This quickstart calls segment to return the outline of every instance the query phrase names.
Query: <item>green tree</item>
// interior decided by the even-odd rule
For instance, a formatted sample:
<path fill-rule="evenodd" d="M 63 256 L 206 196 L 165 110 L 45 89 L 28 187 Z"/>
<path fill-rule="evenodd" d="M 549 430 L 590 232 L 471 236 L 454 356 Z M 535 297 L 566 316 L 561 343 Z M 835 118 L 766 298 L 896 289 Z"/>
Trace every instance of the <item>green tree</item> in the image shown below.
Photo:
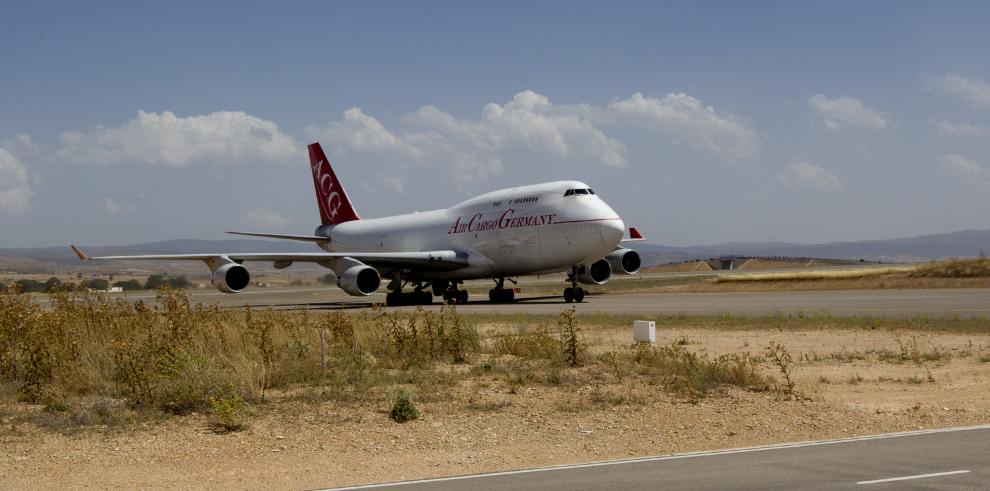
<path fill-rule="evenodd" d="M 108 290 L 110 285 L 108 280 L 99 278 L 94 278 L 96 279 L 91 279 L 84 282 L 83 285 L 84 288 L 88 288 L 94 290 Z"/>
<path fill-rule="evenodd" d="M 190 285 L 190 283 L 184 275 L 179 275 L 181 276 L 170 278 L 168 279 L 168 283 L 172 288 L 177 289 L 188 288 Z"/>
<path fill-rule="evenodd" d="M 156 290 L 165 284 L 165 279 L 163 275 L 159 275 L 150 275 L 147 279 L 145 285 L 145 289 L 152 290 Z"/>
<path fill-rule="evenodd" d="M 48 279 L 44 284 L 44 291 L 46 292 L 57 291 L 62 289 L 62 282 L 57 278 L 53 276 Z"/>
<path fill-rule="evenodd" d="M 126 291 L 141 290 L 143 285 L 136 279 L 130 279 L 132 280 L 118 281 L 112 284 L 115 287 L 119 287 Z"/>
<path fill-rule="evenodd" d="M 15 284 L 17 288 L 21 293 L 46 292 L 45 283 L 40 282 L 35 280 L 22 279 L 16 281 Z"/>

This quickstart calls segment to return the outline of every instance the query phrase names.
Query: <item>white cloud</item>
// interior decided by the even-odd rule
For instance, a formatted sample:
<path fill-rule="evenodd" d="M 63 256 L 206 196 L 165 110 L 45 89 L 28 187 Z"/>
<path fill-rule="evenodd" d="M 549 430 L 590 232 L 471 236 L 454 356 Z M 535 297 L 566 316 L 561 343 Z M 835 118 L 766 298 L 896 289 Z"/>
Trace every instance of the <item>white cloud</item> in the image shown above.
<path fill-rule="evenodd" d="M 981 181 L 990 180 L 990 170 L 978 164 L 976 161 L 967 159 L 957 154 L 947 154 L 939 159 L 940 166 L 949 174 L 962 179 Z"/>
<path fill-rule="evenodd" d="M 253 209 L 246 212 L 240 219 L 243 224 L 264 229 L 267 228 L 282 228 L 290 224 L 289 220 L 276 212 L 268 209 Z"/>
<path fill-rule="evenodd" d="M 565 159 L 575 156 L 589 158 L 610 167 L 628 166 L 625 147 L 617 140 L 605 134 L 599 125 L 647 127 L 668 138 L 711 151 L 731 160 L 752 157 L 760 146 L 756 132 L 730 114 L 721 114 L 686 94 L 671 94 L 662 98 L 653 98 L 635 94 L 628 99 L 613 102 L 606 107 L 595 107 L 587 104 L 555 105 L 544 95 L 526 89 L 504 104 L 491 103 L 484 105 L 479 119 L 460 119 L 434 106 L 428 105 L 401 117 L 402 128 L 394 131 L 358 108 L 347 109 L 340 118 L 326 126 L 312 126 L 306 129 L 312 137 L 326 140 L 336 151 L 358 153 L 427 164 L 441 162 L 451 164 L 456 180 L 462 184 L 473 183 L 503 171 L 502 157 L 509 151 L 524 151 Z"/>
<path fill-rule="evenodd" d="M 846 96 L 842 96 L 831 100 L 821 94 L 814 94 L 808 101 L 808 105 L 823 118 L 823 123 L 828 130 L 837 130 L 847 127 L 861 128 L 873 130 L 881 130 L 887 127 L 889 123 L 885 116 L 854 98 Z"/>
<path fill-rule="evenodd" d="M 930 122 L 935 128 L 937 133 L 944 136 L 973 136 L 990 135 L 990 128 L 978 126 L 968 123 L 958 123 L 944 120 Z"/>
<path fill-rule="evenodd" d="M 700 148 L 711 151 L 727 159 L 734 160 L 752 158 L 759 150 L 759 138 L 755 130 L 729 113 L 720 113 L 710 106 L 706 106 L 699 100 L 689 95 L 681 93 L 672 93 L 661 98 L 649 97 L 637 93 L 626 99 L 611 102 L 608 106 L 609 116 L 620 123 L 625 123 L 649 128 L 666 137 Z"/>
<path fill-rule="evenodd" d="M 447 162 L 453 167 L 455 177 L 461 184 L 477 182 L 490 175 L 501 173 L 504 167 L 500 157 L 504 151 L 523 150 L 565 158 L 573 154 L 589 157 L 609 166 L 626 166 L 623 146 L 597 128 L 587 116 L 567 113 L 567 106 L 556 107 L 544 96 L 531 91 L 517 93 L 512 100 L 502 105 L 491 103 L 484 106 L 480 119 L 460 119 L 433 106 L 426 106 L 401 118 L 405 128 L 394 133 L 372 116 L 367 115 L 359 108 L 352 108 L 344 112 L 342 118 L 324 127 L 309 127 L 308 132 L 316 138 L 324 138 L 338 151 L 384 156 L 422 163 Z"/>
<path fill-rule="evenodd" d="M 7 150 L 0 148 L 0 212 L 13 215 L 25 213 L 30 207 L 30 199 L 33 194 L 29 181 L 29 175 L 24 165 Z"/>
<path fill-rule="evenodd" d="M 130 203 L 120 203 L 108 196 L 104 199 L 103 204 L 105 209 L 109 215 L 114 216 L 128 213 L 133 210 L 134 206 Z"/>
<path fill-rule="evenodd" d="M 0 140 L 0 148 L 6 149 L 10 153 L 21 158 L 38 154 L 39 152 L 39 148 L 34 142 L 31 136 L 26 134 L 16 134 L 13 138 Z"/>
<path fill-rule="evenodd" d="M 199 163 L 238 165 L 248 162 L 296 163 L 303 158 L 301 148 L 293 138 L 280 132 L 276 123 L 240 112 L 221 111 L 199 116 L 178 117 L 171 112 L 153 113 L 138 111 L 137 116 L 125 124 L 114 127 L 100 127 L 89 133 L 70 131 L 62 134 L 56 156 L 59 160 L 103 165 L 126 163 L 140 163 L 178 167 Z"/>
<path fill-rule="evenodd" d="M 960 97 L 966 100 L 974 107 L 978 108 L 990 106 L 990 84 L 980 79 L 975 78 L 971 79 L 954 74 L 946 74 L 939 77 L 928 77 L 928 87 L 949 95 Z"/>
<path fill-rule="evenodd" d="M 794 162 L 786 167 L 784 172 L 778 175 L 779 182 L 784 186 L 791 189 L 800 190 L 808 190 L 817 191 L 825 193 L 833 193 L 841 190 L 841 182 L 838 177 L 819 166 L 806 162 Z"/>
<path fill-rule="evenodd" d="M 404 182 L 402 178 L 396 175 L 382 175 L 382 180 L 385 185 L 392 190 L 397 194 L 404 194 Z"/>

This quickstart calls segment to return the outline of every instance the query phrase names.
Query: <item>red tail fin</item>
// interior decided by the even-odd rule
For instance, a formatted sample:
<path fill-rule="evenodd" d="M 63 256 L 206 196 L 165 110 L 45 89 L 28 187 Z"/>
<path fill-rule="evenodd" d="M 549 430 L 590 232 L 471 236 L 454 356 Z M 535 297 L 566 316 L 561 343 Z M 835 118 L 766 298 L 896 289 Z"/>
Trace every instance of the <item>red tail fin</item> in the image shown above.
<path fill-rule="evenodd" d="M 336 224 L 359 219 L 341 184 L 337 178 L 318 141 L 308 146 L 310 161 L 322 224 Z"/>

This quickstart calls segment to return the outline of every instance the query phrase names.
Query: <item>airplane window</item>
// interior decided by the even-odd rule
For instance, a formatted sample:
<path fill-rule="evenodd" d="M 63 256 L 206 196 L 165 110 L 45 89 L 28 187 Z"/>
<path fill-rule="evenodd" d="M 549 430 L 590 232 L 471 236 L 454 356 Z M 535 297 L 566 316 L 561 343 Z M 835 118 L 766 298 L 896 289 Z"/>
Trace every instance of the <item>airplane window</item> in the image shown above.
<path fill-rule="evenodd" d="M 575 190 L 571 189 L 572 190 L 567 190 L 564 195 L 565 197 L 573 195 Z"/>
<path fill-rule="evenodd" d="M 589 194 L 593 195 L 596 193 L 591 189 L 590 188 L 587 190 Z"/>
<path fill-rule="evenodd" d="M 586 189 L 578 189 L 574 190 L 575 194 L 588 194 L 588 190 Z"/>

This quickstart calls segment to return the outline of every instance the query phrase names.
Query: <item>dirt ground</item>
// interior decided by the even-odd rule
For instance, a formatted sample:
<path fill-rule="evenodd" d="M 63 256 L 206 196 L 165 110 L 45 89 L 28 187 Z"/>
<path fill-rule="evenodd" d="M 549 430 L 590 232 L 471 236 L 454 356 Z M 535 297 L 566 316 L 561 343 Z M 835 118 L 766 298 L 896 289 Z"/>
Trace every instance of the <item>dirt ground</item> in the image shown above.
<path fill-rule="evenodd" d="M 658 332 L 658 343 L 680 343 L 691 349 L 712 354 L 749 352 L 761 356 L 771 341 L 782 344 L 794 358 L 793 377 L 800 397 L 789 397 L 777 391 L 755 392 L 732 388 L 694 401 L 667 394 L 634 374 L 619 381 L 596 365 L 574 370 L 576 384 L 555 387 L 530 383 L 516 387 L 484 375 L 468 378 L 431 396 L 414 396 L 421 418 L 401 425 L 388 419 L 386 404 L 368 402 L 349 405 L 322 399 L 317 388 L 274 397 L 267 405 L 255 408 L 246 430 L 219 435 L 210 430 L 206 414 L 106 426 L 87 426 L 63 432 L 37 422 L 38 406 L 14 405 L 0 407 L 0 489 L 76 488 L 126 488 L 301 489 L 493 471 L 671 453 L 985 423 L 990 422 L 990 334 L 941 333 L 855 329 L 782 331 L 769 329 L 748 331 L 690 328 Z M 627 344 L 628 331 L 606 330 L 590 332 L 592 352 Z M 766 372 L 782 380 L 778 370 L 767 365 Z"/>

